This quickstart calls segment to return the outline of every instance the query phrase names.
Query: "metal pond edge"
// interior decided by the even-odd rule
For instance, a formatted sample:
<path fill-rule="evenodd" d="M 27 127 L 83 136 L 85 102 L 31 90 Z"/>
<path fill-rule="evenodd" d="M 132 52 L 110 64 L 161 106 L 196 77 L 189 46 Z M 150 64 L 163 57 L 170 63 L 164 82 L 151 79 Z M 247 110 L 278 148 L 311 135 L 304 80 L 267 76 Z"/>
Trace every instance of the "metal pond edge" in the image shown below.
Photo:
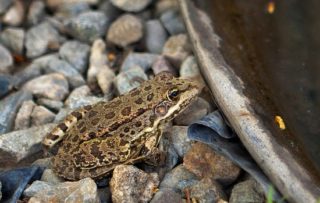
<path fill-rule="evenodd" d="M 237 133 L 242 142 L 258 164 L 277 187 L 288 201 L 297 203 L 306 202 L 310 203 L 316 202 L 320 195 L 320 189 L 314 182 L 304 167 L 299 164 L 289 152 L 275 141 L 270 131 L 264 126 L 259 117 L 253 110 L 249 100 L 243 93 L 244 89 L 240 79 L 226 63 L 219 50 L 219 44 L 220 38 L 215 34 L 212 22 L 204 12 L 196 8 L 191 0 L 178 0 L 188 33 L 200 66 L 200 70 L 216 101 L 219 107 L 225 115 L 233 128 Z"/>

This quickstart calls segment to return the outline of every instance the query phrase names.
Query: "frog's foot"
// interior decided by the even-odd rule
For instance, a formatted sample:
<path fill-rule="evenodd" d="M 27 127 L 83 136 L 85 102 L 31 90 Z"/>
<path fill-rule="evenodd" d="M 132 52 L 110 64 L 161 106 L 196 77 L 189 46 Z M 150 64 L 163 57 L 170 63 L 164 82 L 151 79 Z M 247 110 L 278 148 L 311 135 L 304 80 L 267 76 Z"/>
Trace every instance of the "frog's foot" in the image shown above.
<path fill-rule="evenodd" d="M 157 149 L 159 148 L 155 148 L 151 150 L 146 157 L 144 161 L 146 163 L 149 165 L 156 166 L 161 166 L 165 164 L 166 158 L 166 153 L 164 151 Z"/>

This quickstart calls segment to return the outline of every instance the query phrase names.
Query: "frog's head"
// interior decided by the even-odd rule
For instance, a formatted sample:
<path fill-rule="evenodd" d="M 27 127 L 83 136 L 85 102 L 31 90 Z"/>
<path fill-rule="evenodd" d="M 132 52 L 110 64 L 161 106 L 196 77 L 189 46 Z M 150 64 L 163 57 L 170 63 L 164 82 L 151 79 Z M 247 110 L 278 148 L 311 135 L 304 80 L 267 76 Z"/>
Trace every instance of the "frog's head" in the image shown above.
<path fill-rule="evenodd" d="M 165 122 L 166 120 L 170 120 L 174 118 L 178 114 L 184 110 L 196 97 L 199 93 L 201 88 L 200 88 L 198 82 L 187 79 L 176 78 L 171 74 L 167 72 L 162 72 L 155 76 L 154 80 L 158 87 L 158 91 L 157 95 L 159 103 L 154 106 L 154 112 L 158 121 Z"/>

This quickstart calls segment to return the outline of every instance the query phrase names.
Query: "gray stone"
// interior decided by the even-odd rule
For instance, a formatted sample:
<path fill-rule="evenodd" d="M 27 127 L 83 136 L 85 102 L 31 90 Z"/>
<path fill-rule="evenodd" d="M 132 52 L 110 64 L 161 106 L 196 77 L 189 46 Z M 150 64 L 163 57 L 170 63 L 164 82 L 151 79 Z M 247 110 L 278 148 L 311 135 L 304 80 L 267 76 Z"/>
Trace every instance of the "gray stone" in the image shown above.
<path fill-rule="evenodd" d="M 0 0 L 0 15 L 4 14 L 11 5 L 12 5 L 13 1 L 14 0 Z"/>
<path fill-rule="evenodd" d="M 172 189 L 164 188 L 165 189 L 160 189 L 154 196 L 150 203 L 183 203 L 181 195 L 173 190 Z"/>
<path fill-rule="evenodd" d="M 32 100 L 27 100 L 29 101 L 24 101 L 21 106 L 17 114 L 15 121 L 14 130 L 20 130 L 28 128 L 31 126 L 31 115 L 33 110 L 36 105 Z"/>
<path fill-rule="evenodd" d="M 130 53 L 125 59 L 121 66 L 121 71 L 126 71 L 135 66 L 139 66 L 145 71 L 146 71 L 151 68 L 153 64 L 157 59 L 159 55 L 155 54 L 145 53 L 136 53 L 132 52 L 134 53 Z"/>
<path fill-rule="evenodd" d="M 186 33 L 186 28 L 185 28 L 183 20 L 179 12 L 179 10 L 169 10 L 161 15 L 160 19 L 166 29 L 171 35 L 175 35 L 183 33 Z"/>
<path fill-rule="evenodd" d="M 42 70 L 44 70 L 48 67 L 51 62 L 51 61 L 58 60 L 59 60 L 59 55 L 56 53 L 50 53 L 52 54 L 48 54 L 37 58 L 33 60 L 33 64 L 37 64 Z"/>
<path fill-rule="evenodd" d="M 125 47 L 133 43 L 138 41 L 142 38 L 143 34 L 143 26 L 141 20 L 135 16 L 130 14 L 124 14 L 114 21 L 111 25 L 108 31 L 107 38 L 108 41 L 113 43 L 119 46 Z"/>
<path fill-rule="evenodd" d="M 31 164 L 33 166 L 38 166 L 44 170 L 47 168 L 50 168 L 51 167 L 52 157 L 48 157 L 46 158 L 38 159 Z"/>
<path fill-rule="evenodd" d="M 66 4 L 73 4 L 86 3 L 91 5 L 95 5 L 99 3 L 99 0 L 46 0 L 47 6 L 51 8 L 52 9 L 56 9 L 60 7 L 65 5 Z"/>
<path fill-rule="evenodd" d="M 91 95 L 91 93 L 90 88 L 86 85 L 84 85 L 74 89 L 69 95 L 65 102 L 66 106 L 69 106 L 70 108 L 71 103 L 73 103 L 80 99 L 81 98 L 83 98 Z"/>
<path fill-rule="evenodd" d="M 105 187 L 103 188 L 99 188 L 98 191 L 99 196 L 100 200 L 100 203 L 111 203 L 111 192 L 109 187 Z"/>
<path fill-rule="evenodd" d="M 120 95 L 125 93 L 128 92 L 136 87 L 140 86 L 140 84 L 144 81 L 148 79 L 146 74 L 144 72 L 141 67 L 137 66 L 135 66 L 124 72 L 120 72 L 116 77 L 114 81 L 114 84 L 116 89 L 119 94 Z"/>
<path fill-rule="evenodd" d="M 0 73 L 6 73 L 10 72 L 10 68 L 13 64 L 13 59 L 10 52 L 3 46 L 0 43 Z"/>
<path fill-rule="evenodd" d="M 205 100 L 199 97 L 190 105 L 182 112 L 176 117 L 174 119 L 174 123 L 177 125 L 187 126 L 196 121 L 200 119 L 206 115 L 211 112 L 212 109 L 209 103 Z"/>
<path fill-rule="evenodd" d="M 62 39 L 56 29 L 50 24 L 46 22 L 44 22 L 33 27 L 27 31 L 26 37 L 26 41 L 25 45 L 27 50 L 27 56 L 28 58 L 32 58 L 37 57 L 45 53 L 51 49 L 55 49 L 59 48 Z"/>
<path fill-rule="evenodd" d="M 45 14 L 45 3 L 43 1 L 37 0 L 36 1 L 32 1 L 31 5 L 29 7 L 27 19 L 28 24 L 31 25 L 35 25 L 39 23 L 44 18 Z"/>
<path fill-rule="evenodd" d="M 3 31 L 2 31 L 0 35 L 0 39 L 1 43 L 9 49 L 10 49 L 11 52 L 21 55 L 23 51 L 24 41 L 25 33 L 23 29 L 19 28 L 8 28 Z"/>
<path fill-rule="evenodd" d="M 166 41 L 168 36 L 166 31 L 165 29 L 159 20 L 150 20 L 146 22 L 145 30 L 145 37 L 146 49 L 150 52 L 159 54 L 163 52 L 162 51 L 164 45 Z"/>
<path fill-rule="evenodd" d="M 173 126 L 169 132 L 167 132 L 171 135 L 168 137 L 172 140 L 170 140 L 173 145 L 175 150 L 181 158 L 182 157 L 183 157 L 186 152 L 191 148 L 192 141 L 187 137 L 187 132 L 188 126 Z"/>
<path fill-rule="evenodd" d="M 170 61 L 172 65 L 173 65 L 178 69 L 179 69 L 182 63 L 191 53 L 192 52 L 191 45 L 186 34 L 178 34 L 180 35 L 175 35 L 170 37 L 165 44 L 163 50 L 163 55 L 167 57 Z"/>
<path fill-rule="evenodd" d="M 115 6 L 122 10 L 130 12 L 139 12 L 141 11 L 149 5 L 152 1 L 153 0 L 111 0 L 111 3 Z"/>
<path fill-rule="evenodd" d="M 110 21 L 105 14 L 101 12 L 91 11 L 89 12 L 82 13 L 76 17 L 72 18 L 65 23 L 65 26 L 69 34 L 80 41 L 92 43 L 95 40 L 103 36 L 109 26 Z"/>
<path fill-rule="evenodd" d="M 229 202 L 232 203 L 245 203 L 249 202 L 260 203 L 266 202 L 264 195 L 263 189 L 261 187 L 255 180 L 251 179 L 244 181 L 237 184 L 233 187 L 230 198 Z"/>
<path fill-rule="evenodd" d="M 112 200 L 114 203 L 129 202 L 149 202 L 154 194 L 154 189 L 158 187 L 159 181 L 158 175 L 155 173 L 148 174 L 132 165 L 119 165 L 114 168 L 113 175 L 110 182 L 110 187 L 112 195 Z"/>
<path fill-rule="evenodd" d="M 104 69 L 100 70 L 100 71 L 97 76 L 97 81 L 99 86 L 102 91 L 106 96 L 111 98 L 111 97 L 113 93 L 113 81 L 115 77 L 115 74 L 107 65 Z"/>
<path fill-rule="evenodd" d="M 47 67 L 44 71 L 46 72 L 44 73 L 51 73 L 55 72 L 63 74 L 67 79 L 72 89 L 73 88 L 78 87 L 85 84 L 85 81 L 81 74 L 72 66 L 67 62 L 63 60 L 51 60 Z"/>
<path fill-rule="evenodd" d="M 120 15 L 122 14 L 122 11 L 116 7 L 109 1 L 104 1 L 102 2 L 101 2 L 99 6 L 99 10 L 103 12 L 109 17 L 111 22 L 115 19 Z"/>
<path fill-rule="evenodd" d="M 13 77 L 10 75 L 4 74 L 0 74 L 0 99 L 6 95 L 13 89 L 14 85 L 14 77 Z"/>
<path fill-rule="evenodd" d="M 31 116 L 31 125 L 34 126 L 40 126 L 49 123 L 53 121 L 55 117 L 55 114 L 49 110 L 42 106 L 35 106 L 33 109 Z"/>
<path fill-rule="evenodd" d="M 30 65 L 25 68 L 21 71 L 15 74 L 14 77 L 14 86 L 18 88 L 19 88 L 25 83 L 30 80 L 35 78 L 41 75 L 42 74 L 41 67 L 40 65 L 35 63 L 31 63 Z"/>
<path fill-rule="evenodd" d="M 0 181 L 0 202 L 2 198 L 2 192 L 1 191 L 2 187 L 2 183 Z"/>
<path fill-rule="evenodd" d="M 59 53 L 60 57 L 71 64 L 79 73 L 83 73 L 86 71 L 88 64 L 90 50 L 90 46 L 86 44 L 78 42 L 79 41 L 66 41 L 62 46 L 59 51 Z"/>
<path fill-rule="evenodd" d="M 39 192 L 45 190 L 49 190 L 53 188 L 54 184 L 53 184 L 46 182 L 37 180 L 35 181 L 26 189 L 25 190 L 23 193 L 23 195 L 27 197 L 31 197 L 35 195 Z"/>
<path fill-rule="evenodd" d="M 29 203 L 50 202 L 75 202 L 94 203 L 98 203 L 100 202 L 97 190 L 97 186 L 94 181 L 90 178 L 86 178 L 76 182 L 67 182 L 61 183 L 50 188 L 41 190 L 37 192 L 34 196 L 30 198 Z"/>
<path fill-rule="evenodd" d="M 161 56 L 159 56 L 155 61 L 152 66 L 153 73 L 155 74 L 155 75 L 161 72 L 166 71 L 171 73 L 175 76 L 178 76 L 178 73 L 176 69 L 172 67 L 172 66 L 165 57 Z"/>
<path fill-rule="evenodd" d="M 194 78 L 199 76 L 200 75 L 200 71 L 196 60 L 194 56 L 188 56 L 183 62 L 180 69 L 180 77 L 183 78 Z"/>
<path fill-rule="evenodd" d="M 42 150 L 41 143 L 46 134 L 50 132 L 55 126 L 54 124 L 49 124 L 37 127 L 33 127 L 25 130 L 15 131 L 5 134 L 0 135 L 0 165 L 7 164 L 5 165 L 17 163 L 23 159 L 28 157 Z"/>
<path fill-rule="evenodd" d="M 25 7 L 22 1 L 14 1 L 13 4 L 5 14 L 2 19 L 2 22 L 8 25 L 14 26 L 18 26 L 22 23 L 24 19 Z"/>
<path fill-rule="evenodd" d="M 159 1 L 156 1 L 155 4 L 155 12 L 156 16 L 160 16 L 167 11 L 172 10 L 178 10 L 179 8 L 178 1 L 168 0 L 163 0 Z"/>
<path fill-rule="evenodd" d="M 16 93 L 12 94 L 1 100 L 0 105 L 0 134 L 3 133 L 10 131 L 13 127 L 16 114 L 21 105 L 24 101 L 32 99 L 32 96 L 30 92 L 24 91 L 19 91 Z"/>
<path fill-rule="evenodd" d="M 41 98 L 37 100 L 37 103 L 46 107 L 47 108 L 56 112 L 60 110 L 63 106 L 64 105 L 62 101 L 53 100 L 44 98 Z"/>
<path fill-rule="evenodd" d="M 52 73 L 50 74 L 44 75 L 31 80 L 26 83 L 23 87 L 23 89 L 32 92 L 32 93 L 40 98 L 42 97 L 55 100 L 63 100 L 69 92 L 69 88 L 68 83 L 66 79 L 62 74 L 56 73 Z"/>
<path fill-rule="evenodd" d="M 75 17 L 80 14 L 86 12 L 90 11 L 90 5 L 86 2 L 75 2 L 77 3 L 72 3 L 62 4 L 62 5 L 58 7 L 57 11 L 55 13 L 55 17 L 59 19 L 66 19 Z"/>
<path fill-rule="evenodd" d="M 43 172 L 43 173 L 41 177 L 41 181 L 48 182 L 46 183 L 56 184 L 64 182 L 64 180 L 56 175 L 52 170 L 53 169 L 45 169 Z"/>

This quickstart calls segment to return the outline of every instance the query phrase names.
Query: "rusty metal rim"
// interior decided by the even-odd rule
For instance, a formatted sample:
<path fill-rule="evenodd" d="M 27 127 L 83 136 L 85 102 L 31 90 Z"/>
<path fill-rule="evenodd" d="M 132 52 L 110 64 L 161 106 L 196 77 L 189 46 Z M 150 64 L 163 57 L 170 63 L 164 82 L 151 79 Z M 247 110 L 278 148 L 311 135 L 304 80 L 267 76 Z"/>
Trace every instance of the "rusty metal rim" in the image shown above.
<path fill-rule="evenodd" d="M 219 46 L 220 37 L 215 34 L 213 25 L 207 14 L 196 8 L 191 0 L 179 0 L 180 7 L 188 32 L 191 41 L 200 66 L 201 72 L 218 105 L 225 115 L 245 146 L 256 161 L 288 201 L 293 202 L 316 202 L 320 195 L 320 188 L 313 182 L 311 177 L 303 166 L 299 164 L 289 152 L 275 141 L 270 131 L 260 122 L 261 118 L 255 113 L 249 99 L 244 94 L 244 87 L 240 79 L 227 64 L 219 50 Z"/>

